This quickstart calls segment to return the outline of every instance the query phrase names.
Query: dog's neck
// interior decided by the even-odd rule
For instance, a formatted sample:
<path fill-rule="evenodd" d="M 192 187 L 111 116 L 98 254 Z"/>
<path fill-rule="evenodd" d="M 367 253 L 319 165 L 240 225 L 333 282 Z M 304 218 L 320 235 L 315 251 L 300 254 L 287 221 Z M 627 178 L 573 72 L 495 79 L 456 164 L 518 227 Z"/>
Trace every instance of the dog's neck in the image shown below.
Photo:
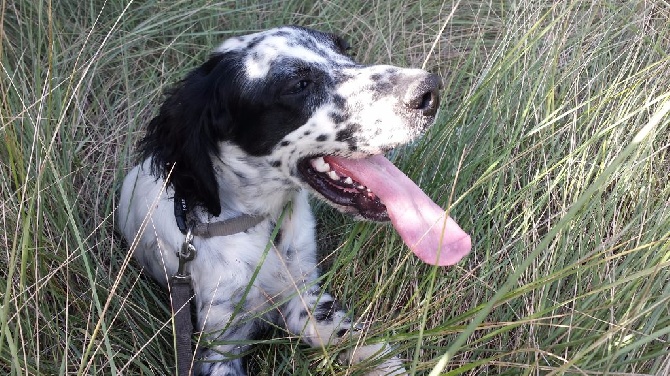
<path fill-rule="evenodd" d="M 242 214 L 259 215 L 274 217 L 279 215 L 288 201 L 301 189 L 282 175 L 278 169 L 273 167 L 262 157 L 250 156 L 235 145 L 223 142 L 220 146 L 220 156 L 213 158 L 213 166 L 217 180 L 222 208 L 222 216 Z M 273 203 L 269 207 L 268 203 Z"/>

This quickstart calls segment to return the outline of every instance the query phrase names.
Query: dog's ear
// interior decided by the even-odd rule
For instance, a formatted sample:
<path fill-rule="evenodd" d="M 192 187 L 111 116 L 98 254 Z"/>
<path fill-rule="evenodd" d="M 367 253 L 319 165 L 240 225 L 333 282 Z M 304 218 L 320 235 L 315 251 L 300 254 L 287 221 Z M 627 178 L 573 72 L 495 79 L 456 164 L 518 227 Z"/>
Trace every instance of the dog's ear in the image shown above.
<path fill-rule="evenodd" d="M 228 69 L 221 69 L 220 65 L 225 64 L 223 55 L 219 54 L 210 57 L 208 61 L 187 75 L 168 95 L 161 107 L 158 115 L 149 123 L 146 135 L 140 142 L 140 148 L 143 158 L 152 157 L 152 173 L 165 178 L 179 196 L 185 198 L 190 205 L 202 205 L 214 216 L 220 215 L 221 207 L 212 160 L 219 152 L 219 142 L 225 138 L 231 126 L 231 119 L 226 102 L 224 85 L 233 77 L 225 77 Z"/>
<path fill-rule="evenodd" d="M 350 44 L 347 40 L 340 36 L 336 34 L 331 34 L 331 37 L 336 47 L 340 53 L 346 55 L 350 52 L 351 48 Z"/>

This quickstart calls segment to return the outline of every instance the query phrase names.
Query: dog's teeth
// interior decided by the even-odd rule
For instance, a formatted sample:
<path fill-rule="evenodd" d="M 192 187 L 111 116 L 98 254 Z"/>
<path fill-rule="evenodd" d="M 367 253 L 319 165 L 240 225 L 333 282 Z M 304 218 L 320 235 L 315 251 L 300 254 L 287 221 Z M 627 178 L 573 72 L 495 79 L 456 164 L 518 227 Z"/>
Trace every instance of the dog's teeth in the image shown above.
<path fill-rule="evenodd" d="M 330 165 L 328 163 L 325 163 L 319 167 L 321 168 L 316 170 L 318 171 L 321 172 L 326 172 L 330 171 Z"/>
<path fill-rule="evenodd" d="M 366 189 L 366 187 L 362 185 L 358 185 L 356 188 L 360 190 L 362 190 Z"/>
<path fill-rule="evenodd" d="M 311 163 L 315 170 L 319 172 L 326 172 L 330 171 L 330 165 L 324 161 L 323 157 L 319 157 L 312 160 Z"/>
<path fill-rule="evenodd" d="M 344 183 L 349 184 L 349 185 L 353 184 L 353 181 L 351 177 L 347 177 L 344 181 Z"/>
<path fill-rule="evenodd" d="M 328 176 L 331 178 L 329 179 L 335 180 L 339 180 L 339 177 L 335 171 L 330 171 L 328 174 Z"/>

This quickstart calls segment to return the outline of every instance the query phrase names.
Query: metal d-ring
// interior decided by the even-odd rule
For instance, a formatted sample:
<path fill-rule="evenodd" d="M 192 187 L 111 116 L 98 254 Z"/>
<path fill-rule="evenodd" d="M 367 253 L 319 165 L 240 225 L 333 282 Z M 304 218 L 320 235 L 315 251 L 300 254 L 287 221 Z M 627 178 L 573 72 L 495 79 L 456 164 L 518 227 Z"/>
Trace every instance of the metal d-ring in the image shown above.
<path fill-rule="evenodd" d="M 192 227 L 189 227 L 183 243 L 180 249 L 177 254 L 179 261 L 178 269 L 175 277 L 181 278 L 189 276 L 185 272 L 185 266 L 187 262 L 191 261 L 195 258 L 197 251 L 193 244 L 193 240 L 194 236 L 192 231 Z"/>

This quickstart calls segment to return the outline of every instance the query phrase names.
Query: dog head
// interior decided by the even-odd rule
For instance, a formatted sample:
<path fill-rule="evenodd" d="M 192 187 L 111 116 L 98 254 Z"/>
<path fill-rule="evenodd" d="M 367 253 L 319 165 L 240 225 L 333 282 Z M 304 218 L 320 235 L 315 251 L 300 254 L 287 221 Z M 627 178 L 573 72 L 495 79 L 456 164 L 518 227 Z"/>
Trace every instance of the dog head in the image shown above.
<path fill-rule="evenodd" d="M 338 36 L 295 26 L 289 26 L 229 39 L 217 48 L 206 62 L 186 76 L 168 96 L 157 115 L 149 125 L 147 134 L 141 142 L 144 157 L 152 157 L 153 168 L 169 180 L 176 192 L 194 203 L 203 205 L 211 214 L 218 215 L 221 209 L 212 159 L 220 156 L 222 143 L 233 144 L 245 153 L 267 163 L 273 170 L 297 186 L 308 187 L 332 205 L 342 210 L 369 219 L 388 220 L 384 205 L 363 185 L 342 173 L 345 169 L 329 157 L 357 159 L 379 154 L 412 140 L 433 122 L 438 108 L 440 81 L 437 76 L 418 69 L 406 69 L 385 65 L 364 66 L 355 62 L 347 55 L 348 44 Z"/>

